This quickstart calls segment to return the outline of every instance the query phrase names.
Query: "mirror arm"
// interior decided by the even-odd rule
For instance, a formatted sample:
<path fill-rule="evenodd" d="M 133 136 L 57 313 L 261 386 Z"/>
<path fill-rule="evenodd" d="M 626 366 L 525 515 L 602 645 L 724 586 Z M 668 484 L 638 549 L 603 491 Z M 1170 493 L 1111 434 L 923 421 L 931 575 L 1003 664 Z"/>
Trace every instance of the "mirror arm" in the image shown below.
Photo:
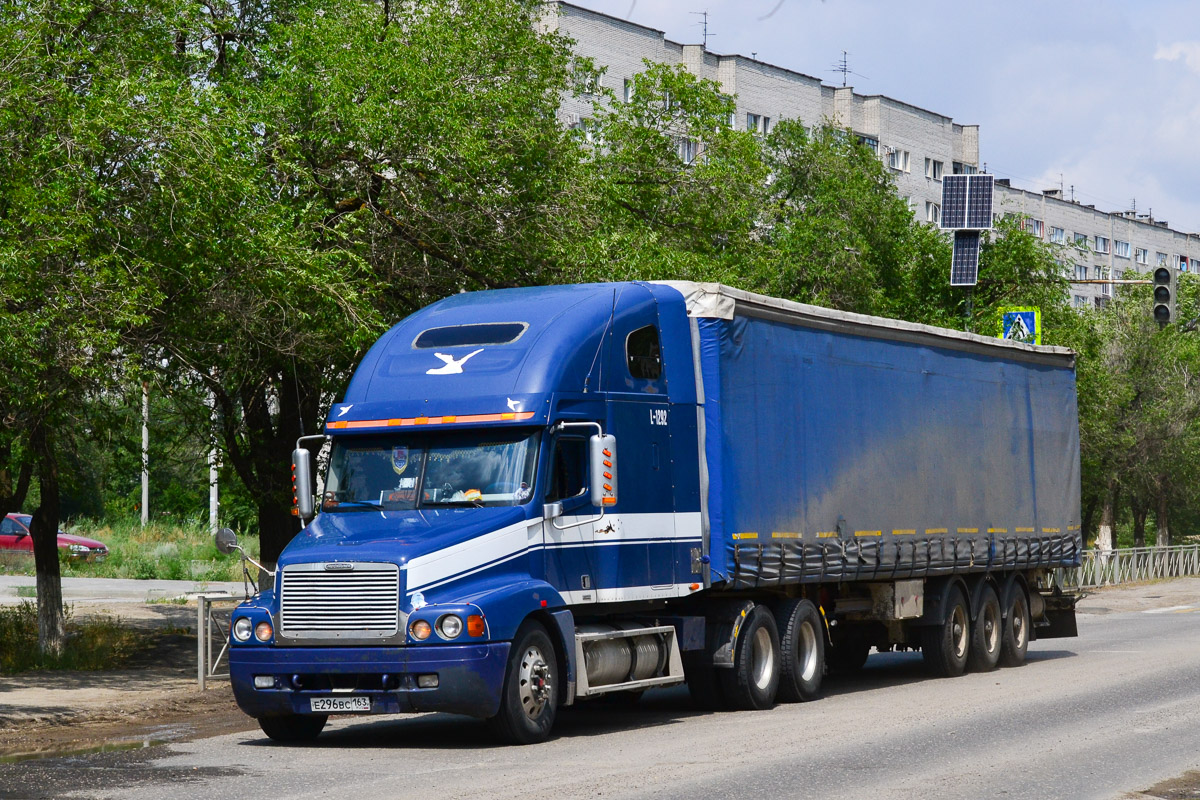
<path fill-rule="evenodd" d="M 231 546 L 238 551 L 244 561 L 248 562 L 256 567 L 262 572 L 272 578 L 276 575 L 275 571 L 268 569 L 256 560 L 249 556 L 240 545 L 235 544 Z"/>

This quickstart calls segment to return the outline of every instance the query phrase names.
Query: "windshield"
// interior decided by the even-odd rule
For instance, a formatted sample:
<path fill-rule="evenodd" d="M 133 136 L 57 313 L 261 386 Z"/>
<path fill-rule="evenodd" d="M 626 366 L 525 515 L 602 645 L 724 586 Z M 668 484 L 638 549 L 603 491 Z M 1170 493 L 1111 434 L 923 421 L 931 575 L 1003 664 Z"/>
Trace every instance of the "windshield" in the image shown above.
<path fill-rule="evenodd" d="M 439 435 L 392 435 L 348 438 L 334 438 L 322 506 L 323 511 L 403 510 L 421 507 L 467 507 L 520 505 L 531 498 L 539 433 L 507 431 L 474 431 Z"/>

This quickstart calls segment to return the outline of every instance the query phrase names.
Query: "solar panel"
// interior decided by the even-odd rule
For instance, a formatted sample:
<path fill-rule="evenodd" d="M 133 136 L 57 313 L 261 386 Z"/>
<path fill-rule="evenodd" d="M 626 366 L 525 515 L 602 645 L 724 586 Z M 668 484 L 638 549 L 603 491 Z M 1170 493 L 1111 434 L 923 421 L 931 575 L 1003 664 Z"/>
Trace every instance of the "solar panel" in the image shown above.
<path fill-rule="evenodd" d="M 951 276 L 950 285 L 955 286 L 972 286 L 978 283 L 978 268 L 981 234 L 977 231 L 969 231 L 959 230 L 954 233 Z"/>
<path fill-rule="evenodd" d="M 993 175 L 977 175 L 968 176 L 966 221 L 962 227 L 973 229 L 992 229 Z"/>
<path fill-rule="evenodd" d="M 948 175 L 943 177 L 942 188 L 941 221 L 940 225 L 944 229 L 953 229 L 965 227 L 967 204 L 968 175 Z"/>

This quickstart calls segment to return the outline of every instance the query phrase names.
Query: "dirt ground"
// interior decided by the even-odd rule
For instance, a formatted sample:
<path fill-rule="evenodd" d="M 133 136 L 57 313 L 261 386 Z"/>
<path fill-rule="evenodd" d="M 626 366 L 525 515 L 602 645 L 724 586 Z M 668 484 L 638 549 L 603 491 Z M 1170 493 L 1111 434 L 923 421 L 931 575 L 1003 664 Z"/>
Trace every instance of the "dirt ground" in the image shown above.
<path fill-rule="evenodd" d="M 74 615 L 103 614 L 119 617 L 131 625 L 165 632 L 155 650 L 140 657 L 130 668 L 104 672 L 39 672 L 0 677 L 0 762 L 50 755 L 128 748 L 256 729 L 258 725 L 236 707 L 227 679 L 213 679 L 205 691 L 199 690 L 196 679 L 195 605 L 127 604 L 114 605 L 92 604 L 75 606 Z M 1200 606 L 1200 578 L 1187 578 L 1093 591 L 1079 603 L 1078 611 L 1081 616 L 1115 613 L 1166 613 Z M 1180 797 L 1180 787 L 1160 787 L 1162 792 L 1143 796 Z"/>

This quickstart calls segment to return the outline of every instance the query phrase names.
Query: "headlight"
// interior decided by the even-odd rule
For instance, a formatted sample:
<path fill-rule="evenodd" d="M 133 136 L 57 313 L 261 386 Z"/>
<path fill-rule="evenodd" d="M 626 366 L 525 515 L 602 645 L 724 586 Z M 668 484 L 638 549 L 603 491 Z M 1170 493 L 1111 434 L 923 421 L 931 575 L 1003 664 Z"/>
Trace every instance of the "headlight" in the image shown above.
<path fill-rule="evenodd" d="M 262 621 L 255 626 L 254 632 L 257 639 L 262 642 L 266 642 L 271 639 L 273 632 L 270 622 Z"/>
<path fill-rule="evenodd" d="M 84 554 L 90 552 L 90 547 L 80 544 L 70 544 L 69 549 L 71 553 Z"/>
<path fill-rule="evenodd" d="M 463 630 L 463 624 L 461 618 L 453 614 L 448 614 L 441 617 L 437 623 L 437 630 L 440 636 L 446 639 L 453 639 L 459 636 Z"/>
<path fill-rule="evenodd" d="M 422 641 L 430 637 L 432 630 L 430 624 L 424 620 L 415 620 L 410 626 L 410 633 L 414 639 Z"/>
<path fill-rule="evenodd" d="M 252 634 L 253 626 L 250 619 L 246 617 L 240 617 L 235 622 L 233 628 L 233 634 L 235 639 L 241 642 L 248 641 Z"/>

